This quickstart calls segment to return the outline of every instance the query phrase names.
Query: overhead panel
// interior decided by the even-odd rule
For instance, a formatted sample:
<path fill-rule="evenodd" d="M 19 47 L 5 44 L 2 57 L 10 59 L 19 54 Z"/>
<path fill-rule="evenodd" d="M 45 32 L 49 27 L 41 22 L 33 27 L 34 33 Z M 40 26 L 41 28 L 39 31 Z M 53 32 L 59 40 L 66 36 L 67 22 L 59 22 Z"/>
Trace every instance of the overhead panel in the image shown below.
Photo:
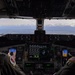
<path fill-rule="evenodd" d="M 3 2 L 2 5 L 0 5 L 0 9 L 2 7 L 2 5 L 5 6 L 5 9 L 6 11 L 5 11 L 5 14 L 7 14 L 8 16 L 12 16 L 12 17 L 15 16 L 16 18 L 17 16 L 22 16 L 22 17 L 33 17 L 33 18 L 53 18 L 53 17 L 61 17 L 62 19 L 63 17 L 68 17 L 69 18 L 69 17 L 72 17 L 75 16 L 74 12 L 75 13 L 75 1 L 74 0 L 0 0 L 2 2 Z M 4 3 L 4 5 L 3 4 Z M 0 14 L 1 15 L 1 14 Z"/>

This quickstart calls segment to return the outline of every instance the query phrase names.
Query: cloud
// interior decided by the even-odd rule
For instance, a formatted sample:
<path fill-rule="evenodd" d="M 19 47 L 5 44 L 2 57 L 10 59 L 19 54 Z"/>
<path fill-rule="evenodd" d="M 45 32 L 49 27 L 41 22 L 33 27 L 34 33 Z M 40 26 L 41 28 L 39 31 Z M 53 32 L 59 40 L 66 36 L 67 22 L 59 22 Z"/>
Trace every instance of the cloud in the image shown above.
<path fill-rule="evenodd" d="M 36 20 L 34 19 L 0 19 L 0 26 L 5 26 L 16 25 L 14 26 L 19 25 L 36 25 Z"/>
<path fill-rule="evenodd" d="M 71 19 L 70 21 L 70 19 L 66 19 L 65 21 L 65 19 L 57 20 L 53 19 L 55 20 L 48 20 L 47 18 L 44 22 L 44 25 L 57 26 L 70 26 L 74 27 L 75 25 L 75 19 Z"/>
<path fill-rule="evenodd" d="M 35 25 L 36 27 L 36 19 L 11 19 L 7 18 L 5 19 L 0 19 L 0 26 L 12 26 L 10 25 L 14 26 L 12 25 L 16 26 L 25 25 L 23 26 L 28 25 Z M 48 25 L 53 26 L 70 26 L 74 27 L 75 25 L 75 19 L 70 19 L 72 20 L 68 19 L 63 19 L 59 20 L 55 19 L 49 20 L 50 19 L 45 19 L 44 22 L 44 26 Z"/>

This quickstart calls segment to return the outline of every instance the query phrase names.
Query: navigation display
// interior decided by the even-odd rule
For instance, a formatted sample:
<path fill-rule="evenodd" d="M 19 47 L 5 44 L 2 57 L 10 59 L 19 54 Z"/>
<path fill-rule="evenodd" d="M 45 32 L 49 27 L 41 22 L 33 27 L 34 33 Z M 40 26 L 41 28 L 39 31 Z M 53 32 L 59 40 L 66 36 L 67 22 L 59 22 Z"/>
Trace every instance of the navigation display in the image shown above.
<path fill-rule="evenodd" d="M 16 48 L 9 48 L 8 51 L 8 55 L 10 56 L 14 56 L 16 59 Z"/>
<path fill-rule="evenodd" d="M 9 52 L 16 52 L 16 49 L 15 48 L 11 48 L 10 47 Z"/>
<path fill-rule="evenodd" d="M 30 45 L 29 46 L 29 51 L 28 52 L 29 56 L 29 60 L 34 60 L 45 61 L 49 61 L 50 59 L 51 56 L 52 58 L 52 54 L 50 46 L 51 47 L 49 44 L 32 44 Z"/>
<path fill-rule="evenodd" d="M 68 51 L 69 50 L 65 49 L 62 51 L 63 57 L 67 57 L 68 53 Z"/>

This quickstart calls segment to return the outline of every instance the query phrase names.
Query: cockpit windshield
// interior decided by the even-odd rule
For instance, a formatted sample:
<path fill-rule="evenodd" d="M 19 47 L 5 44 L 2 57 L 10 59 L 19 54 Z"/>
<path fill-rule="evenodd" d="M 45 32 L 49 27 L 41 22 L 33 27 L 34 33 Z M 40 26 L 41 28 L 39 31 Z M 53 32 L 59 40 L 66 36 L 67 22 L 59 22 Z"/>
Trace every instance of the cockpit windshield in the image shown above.
<path fill-rule="evenodd" d="M 7 19 L 9 18 L 5 19 L 4 18 L 0 19 L 0 34 L 34 34 L 34 30 L 36 30 L 36 19 Z M 73 34 L 74 36 L 75 32 L 75 19 L 54 19 L 48 20 L 50 19 L 45 19 L 44 22 L 44 30 L 45 30 L 47 34 Z"/>

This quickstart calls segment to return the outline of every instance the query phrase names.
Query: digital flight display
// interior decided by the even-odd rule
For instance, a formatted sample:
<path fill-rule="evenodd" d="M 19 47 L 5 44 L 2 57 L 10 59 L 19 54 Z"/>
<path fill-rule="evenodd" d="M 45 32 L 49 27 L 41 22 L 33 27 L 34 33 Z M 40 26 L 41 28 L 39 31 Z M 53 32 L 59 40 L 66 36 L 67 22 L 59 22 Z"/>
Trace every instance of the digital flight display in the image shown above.
<path fill-rule="evenodd" d="M 69 50 L 65 49 L 62 51 L 63 57 L 67 57 L 68 53 L 68 51 Z"/>
<path fill-rule="evenodd" d="M 8 51 L 8 55 L 10 56 L 14 56 L 16 59 L 16 48 L 9 48 Z"/>
<path fill-rule="evenodd" d="M 11 48 L 10 47 L 9 52 L 16 52 L 16 49 L 15 48 Z"/>
<path fill-rule="evenodd" d="M 36 60 L 39 61 L 37 60 L 42 61 L 50 61 L 50 59 L 52 55 L 51 48 L 49 47 L 52 47 L 48 44 L 32 44 L 30 45 L 29 46 L 29 51 L 28 52 L 29 56 L 29 60 Z"/>

